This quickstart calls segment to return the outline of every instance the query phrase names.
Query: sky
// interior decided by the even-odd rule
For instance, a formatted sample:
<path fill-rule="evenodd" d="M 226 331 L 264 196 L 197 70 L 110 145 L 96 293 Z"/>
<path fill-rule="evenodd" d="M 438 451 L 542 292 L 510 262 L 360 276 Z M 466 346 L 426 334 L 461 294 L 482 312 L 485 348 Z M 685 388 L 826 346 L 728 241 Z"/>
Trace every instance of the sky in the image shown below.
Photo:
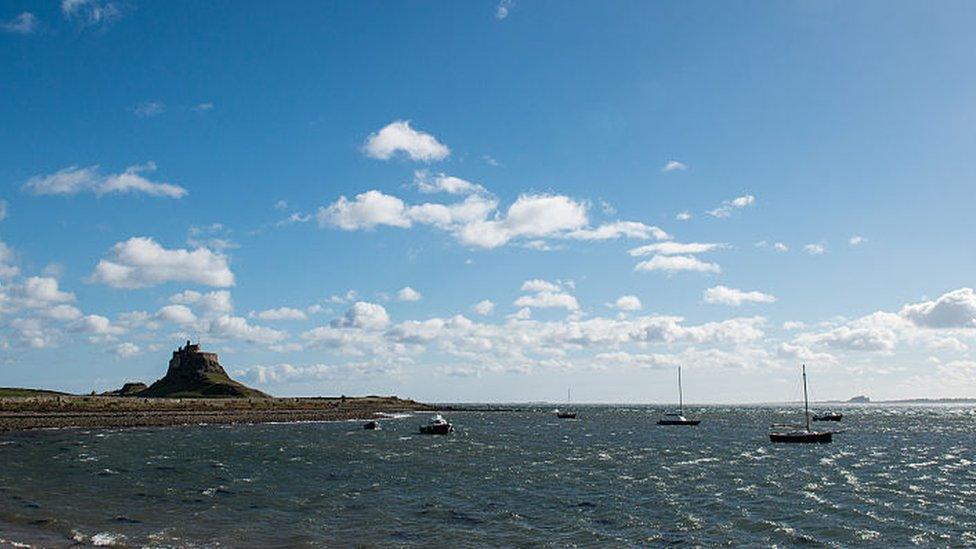
<path fill-rule="evenodd" d="M 808 368 L 813 399 L 976 397 L 976 251 L 972 219 L 976 170 L 976 5 L 968 2 L 579 2 L 575 1 L 379 2 L 148 2 L 133 0 L 7 1 L 0 5 L 0 386 L 41 387 L 75 392 L 102 391 L 162 376 L 171 352 L 189 338 L 216 352 L 233 377 L 275 395 L 393 394 L 429 401 L 562 401 L 570 388 L 575 402 L 667 403 L 676 400 L 675 369 L 682 366 L 686 403 L 779 402 L 798 398 L 800 364 Z"/>

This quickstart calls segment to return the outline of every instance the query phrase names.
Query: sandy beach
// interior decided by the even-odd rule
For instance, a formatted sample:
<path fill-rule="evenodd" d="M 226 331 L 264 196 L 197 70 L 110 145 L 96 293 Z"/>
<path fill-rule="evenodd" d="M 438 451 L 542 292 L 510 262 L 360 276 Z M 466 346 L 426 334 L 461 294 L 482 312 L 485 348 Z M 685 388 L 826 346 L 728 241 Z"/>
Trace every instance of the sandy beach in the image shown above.
<path fill-rule="evenodd" d="M 433 411 L 434 406 L 394 397 L 275 398 L 269 399 L 227 398 L 201 399 L 167 399 L 97 396 L 0 397 L 0 432 L 49 428 L 80 427 L 84 428 L 158 426 L 202 424 L 255 423 L 372 419 L 378 415 L 412 411 Z"/>

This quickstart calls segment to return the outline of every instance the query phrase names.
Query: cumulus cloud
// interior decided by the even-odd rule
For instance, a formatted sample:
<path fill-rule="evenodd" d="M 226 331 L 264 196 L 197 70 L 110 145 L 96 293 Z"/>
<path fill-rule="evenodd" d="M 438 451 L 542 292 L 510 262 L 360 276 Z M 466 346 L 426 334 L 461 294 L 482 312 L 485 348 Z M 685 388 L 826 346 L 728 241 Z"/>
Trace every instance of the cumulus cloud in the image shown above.
<path fill-rule="evenodd" d="M 84 316 L 73 322 L 70 328 L 72 331 L 98 335 L 117 335 L 125 332 L 122 328 L 112 324 L 109 318 L 99 315 L 92 314 Z"/>
<path fill-rule="evenodd" d="M 414 183 L 421 193 L 431 194 L 440 192 L 456 195 L 461 195 L 483 193 L 487 193 L 486 189 L 481 185 L 453 176 L 447 175 L 442 173 L 432 174 L 427 170 L 417 170 L 414 174 Z"/>
<path fill-rule="evenodd" d="M 946 293 L 934 300 L 905 305 L 900 311 L 900 315 L 910 320 L 916 325 L 931 328 L 976 328 L 976 293 L 972 288 L 964 287 Z"/>
<path fill-rule="evenodd" d="M 317 218 L 320 227 L 332 226 L 345 230 L 370 230 L 380 226 L 408 228 L 416 224 L 432 226 L 447 231 L 463 244 L 480 248 L 496 248 L 517 239 L 566 238 L 580 240 L 604 240 L 624 237 L 643 239 L 667 239 L 669 235 L 659 228 L 632 221 L 619 221 L 594 227 L 589 226 L 587 204 L 562 195 L 536 194 L 523 194 L 503 212 L 497 210 L 498 201 L 482 192 L 472 192 L 463 201 L 451 204 L 427 203 L 408 205 L 401 199 L 372 189 L 351 199 L 342 196 L 330 206 L 318 208 Z M 449 188 L 461 193 L 462 184 L 451 183 Z"/>
<path fill-rule="evenodd" d="M 565 292 L 557 292 L 543 291 L 536 294 L 521 296 L 515 300 L 514 304 L 519 307 L 538 308 L 564 308 L 570 311 L 575 311 L 579 309 L 579 305 L 575 297 Z"/>
<path fill-rule="evenodd" d="M 493 302 L 487 299 L 486 299 L 479 302 L 472 306 L 472 310 L 478 314 L 483 316 L 487 316 L 493 314 L 495 306 Z"/>
<path fill-rule="evenodd" d="M 270 309 L 258 312 L 253 312 L 248 315 L 263 320 L 275 321 L 282 320 L 303 320 L 307 318 L 305 311 L 288 307 L 279 307 L 281 308 Z"/>
<path fill-rule="evenodd" d="M 628 250 L 629 255 L 636 257 L 655 254 L 664 255 L 690 255 L 710 252 L 719 249 L 723 248 L 727 245 L 716 243 L 697 243 L 661 242 L 641 246 Z"/>
<path fill-rule="evenodd" d="M 390 321 L 387 311 L 381 305 L 369 302 L 357 301 L 345 312 L 344 316 L 333 321 L 332 325 L 337 328 L 348 327 L 360 328 L 370 330 L 377 330 L 385 328 Z"/>
<path fill-rule="evenodd" d="M 31 34 L 36 30 L 38 25 L 36 16 L 29 12 L 23 12 L 10 20 L 0 23 L 0 29 L 7 32 L 24 35 Z"/>
<path fill-rule="evenodd" d="M 514 5 L 514 0 L 502 0 L 496 5 L 495 15 L 496 19 L 501 20 L 507 18 L 510 12 L 510 8 Z"/>
<path fill-rule="evenodd" d="M 718 218 L 726 218 L 731 216 L 733 210 L 743 208 L 755 204 L 755 197 L 752 195 L 743 195 L 730 200 L 724 201 L 722 205 L 706 212 L 710 216 Z"/>
<path fill-rule="evenodd" d="M 821 243 L 811 243 L 804 246 L 804 251 L 810 255 L 823 255 L 826 251 L 826 246 Z"/>
<path fill-rule="evenodd" d="M 388 160 L 398 153 L 405 153 L 411 160 L 428 162 L 442 160 L 450 155 L 450 150 L 447 146 L 442 144 L 432 135 L 416 130 L 410 126 L 410 121 L 397 120 L 368 136 L 363 146 L 363 150 L 366 155 L 374 159 Z"/>
<path fill-rule="evenodd" d="M 675 218 L 680 221 L 686 221 L 691 219 L 693 215 L 689 212 L 687 211 L 683 211 L 676 214 Z"/>
<path fill-rule="evenodd" d="M 616 308 L 622 311 L 636 311 L 642 309 L 642 304 L 638 297 L 633 295 L 624 295 L 617 299 L 614 305 Z"/>
<path fill-rule="evenodd" d="M 121 11 L 115 3 L 101 0 L 62 0 L 61 5 L 62 12 L 66 18 L 73 20 L 84 26 L 95 26 L 107 24 L 121 17 Z"/>
<path fill-rule="evenodd" d="M 191 306 L 203 315 L 208 317 L 228 314 L 233 311 L 233 301 L 230 292 L 226 290 L 219 290 L 203 293 L 192 290 L 187 290 L 170 296 L 169 301 L 175 304 Z"/>
<path fill-rule="evenodd" d="M 867 238 L 859 235 L 852 235 L 848 241 L 850 246 L 857 246 L 867 241 Z"/>
<path fill-rule="evenodd" d="M 405 302 L 409 302 L 418 301 L 422 299 L 422 294 L 419 292 L 408 286 L 399 290 L 396 297 L 398 301 Z"/>
<path fill-rule="evenodd" d="M 532 279 L 524 282 L 521 287 L 521 291 L 526 292 L 556 292 L 561 291 L 563 285 L 540 279 Z"/>
<path fill-rule="evenodd" d="M 183 325 L 187 325 L 196 322 L 197 318 L 188 306 L 171 304 L 163 307 L 158 311 L 156 317 L 161 320 Z"/>
<path fill-rule="evenodd" d="M 84 168 L 73 166 L 58 171 L 52 174 L 35 176 L 28 180 L 24 185 L 25 190 L 36 195 L 73 195 L 86 192 L 100 196 L 113 193 L 142 193 L 152 196 L 180 198 L 186 195 L 187 191 L 183 187 L 169 183 L 152 181 L 140 174 L 156 170 L 156 166 L 152 161 L 143 165 L 131 166 L 121 173 L 104 175 L 100 173 L 98 165 Z"/>
<path fill-rule="evenodd" d="M 703 298 L 706 303 L 738 306 L 744 303 L 771 303 L 776 301 L 775 296 L 758 291 L 745 291 L 727 287 L 723 285 L 719 285 L 708 289 L 704 293 Z"/>
<path fill-rule="evenodd" d="M 218 287 L 234 286 L 234 276 L 229 267 L 226 256 L 201 247 L 194 250 L 180 249 L 166 249 L 149 237 L 133 237 L 125 241 L 115 244 L 109 254 L 109 258 L 100 260 L 90 280 L 101 283 L 117 288 L 138 288 L 152 286 L 172 281 L 183 281 Z"/>
<path fill-rule="evenodd" d="M 270 344 L 278 342 L 287 337 L 284 332 L 267 327 L 250 325 L 245 318 L 226 315 L 213 319 L 209 324 L 208 333 L 215 337 L 233 339 L 256 343 Z"/>
<path fill-rule="evenodd" d="M 650 260 L 642 261 L 635 266 L 634 270 L 639 272 L 662 271 L 669 274 L 672 274 L 683 271 L 720 273 L 722 268 L 717 264 L 703 261 L 694 256 L 680 255 L 655 255 Z"/>
<path fill-rule="evenodd" d="M 674 160 L 670 160 L 662 167 L 661 171 L 665 173 L 675 171 L 683 171 L 688 169 L 687 165 L 681 162 Z"/>
<path fill-rule="evenodd" d="M 113 351 L 116 356 L 121 359 L 130 358 L 139 354 L 141 350 L 139 346 L 129 342 L 125 342 L 114 347 Z"/>

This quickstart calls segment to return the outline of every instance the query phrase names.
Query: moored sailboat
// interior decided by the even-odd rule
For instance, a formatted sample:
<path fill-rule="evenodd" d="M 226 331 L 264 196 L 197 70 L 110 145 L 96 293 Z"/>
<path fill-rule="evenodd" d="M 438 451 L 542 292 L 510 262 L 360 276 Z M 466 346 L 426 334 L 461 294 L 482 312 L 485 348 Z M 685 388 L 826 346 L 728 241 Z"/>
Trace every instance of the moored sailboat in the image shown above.
<path fill-rule="evenodd" d="M 824 431 L 812 431 L 810 427 L 811 416 L 809 410 L 809 406 L 807 388 L 807 378 L 805 368 L 805 364 L 802 367 L 802 373 L 804 396 L 804 409 L 805 427 L 782 425 L 773 425 L 772 430 L 769 435 L 770 441 L 774 443 L 828 443 L 832 442 L 832 432 Z"/>
<path fill-rule="evenodd" d="M 681 368 L 679 364 L 678 369 L 678 382 L 679 406 L 677 412 L 666 412 L 661 419 L 658 420 L 657 425 L 676 426 L 696 426 L 700 424 L 701 420 L 686 418 L 683 414 L 683 394 L 681 378 Z"/>
<path fill-rule="evenodd" d="M 578 415 L 577 411 L 572 411 L 568 410 L 560 411 L 559 409 L 555 409 L 554 412 L 559 419 L 576 419 Z M 567 388 L 567 406 L 571 401 L 571 390 Z"/>

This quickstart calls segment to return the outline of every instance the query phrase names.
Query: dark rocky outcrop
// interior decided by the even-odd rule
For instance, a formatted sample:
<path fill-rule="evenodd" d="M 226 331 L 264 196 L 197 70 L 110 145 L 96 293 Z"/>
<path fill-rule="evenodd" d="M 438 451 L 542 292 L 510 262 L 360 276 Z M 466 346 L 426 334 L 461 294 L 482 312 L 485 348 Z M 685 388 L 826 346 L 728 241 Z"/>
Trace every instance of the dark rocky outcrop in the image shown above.
<path fill-rule="evenodd" d="M 139 382 L 127 382 L 119 389 L 102 393 L 102 396 L 140 396 L 142 392 L 149 388 L 145 383 Z"/>
<path fill-rule="evenodd" d="M 186 346 L 174 351 L 166 375 L 134 396 L 147 397 L 206 398 L 226 397 L 271 398 L 267 394 L 244 385 L 231 379 L 220 364 L 216 353 L 202 352 L 199 345 L 192 345 L 188 341 Z"/>
<path fill-rule="evenodd" d="M 847 402 L 852 403 L 867 403 L 871 402 L 870 398 L 866 396 L 862 395 L 858 395 L 849 399 Z"/>

